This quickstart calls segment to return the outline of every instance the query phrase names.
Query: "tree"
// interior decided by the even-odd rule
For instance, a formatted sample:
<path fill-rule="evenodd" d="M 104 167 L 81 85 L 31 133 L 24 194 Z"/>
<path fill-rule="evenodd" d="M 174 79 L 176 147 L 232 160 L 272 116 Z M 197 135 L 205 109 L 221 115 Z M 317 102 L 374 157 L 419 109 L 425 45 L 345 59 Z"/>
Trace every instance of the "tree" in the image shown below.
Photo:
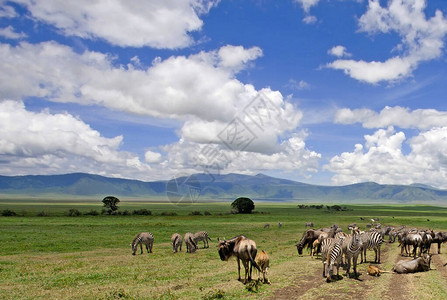
<path fill-rule="evenodd" d="M 232 208 L 237 209 L 238 211 L 238 213 L 251 213 L 255 208 L 254 202 L 250 199 L 245 197 L 239 197 L 231 204 Z"/>
<path fill-rule="evenodd" d="M 109 215 L 117 210 L 118 210 L 118 204 L 120 201 L 119 199 L 113 196 L 106 196 L 102 201 L 105 207 L 109 209 Z"/>

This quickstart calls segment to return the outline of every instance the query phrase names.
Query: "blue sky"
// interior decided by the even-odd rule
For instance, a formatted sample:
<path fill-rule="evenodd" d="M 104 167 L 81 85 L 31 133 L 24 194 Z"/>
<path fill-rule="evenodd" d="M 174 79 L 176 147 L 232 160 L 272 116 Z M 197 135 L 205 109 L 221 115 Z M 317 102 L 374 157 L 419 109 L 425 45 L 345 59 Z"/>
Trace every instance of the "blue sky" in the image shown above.
<path fill-rule="evenodd" d="M 447 2 L 432 0 L 290 0 L 286 1 L 188 0 L 115 1 L 0 0 L 0 175 L 55 174 L 82 172 L 149 181 L 194 173 L 221 173 L 264 174 L 316 184 L 339 185 L 369 181 L 387 184 L 423 183 L 447 189 L 447 65 L 445 45 L 447 34 Z"/>

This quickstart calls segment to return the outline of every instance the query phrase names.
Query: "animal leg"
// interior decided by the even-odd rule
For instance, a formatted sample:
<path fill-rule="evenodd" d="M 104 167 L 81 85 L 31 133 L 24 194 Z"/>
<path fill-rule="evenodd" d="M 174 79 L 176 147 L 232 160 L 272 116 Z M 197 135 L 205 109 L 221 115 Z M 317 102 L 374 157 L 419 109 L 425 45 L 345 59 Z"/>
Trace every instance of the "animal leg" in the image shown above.
<path fill-rule="evenodd" d="M 240 270 L 240 260 L 241 259 L 237 258 L 238 268 L 238 272 L 239 278 L 238 276 L 238 281 L 241 281 Z"/>
<path fill-rule="evenodd" d="M 153 243 L 150 243 L 149 250 L 150 248 L 150 253 L 152 253 L 152 251 Z"/>
<path fill-rule="evenodd" d="M 141 244 L 140 242 L 140 246 L 141 254 L 143 254 L 142 242 Z"/>

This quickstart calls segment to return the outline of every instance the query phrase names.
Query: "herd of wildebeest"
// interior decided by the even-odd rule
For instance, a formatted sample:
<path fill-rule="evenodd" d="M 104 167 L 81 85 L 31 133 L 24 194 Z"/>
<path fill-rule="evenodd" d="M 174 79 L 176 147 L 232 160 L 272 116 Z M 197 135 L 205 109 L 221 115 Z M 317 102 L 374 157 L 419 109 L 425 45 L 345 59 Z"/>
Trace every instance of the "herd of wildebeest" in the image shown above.
<path fill-rule="evenodd" d="M 428 271 L 430 267 L 431 257 L 430 249 L 432 244 L 438 244 L 437 253 L 441 253 L 441 244 L 447 241 L 447 232 L 436 232 L 430 229 L 409 228 L 404 225 L 397 227 L 379 224 L 379 218 L 375 218 L 366 227 L 367 231 L 362 231 L 354 222 L 347 227 L 349 233 L 345 233 L 340 226 L 334 223 L 331 227 L 314 229 L 314 222 L 308 222 L 304 225 L 311 228 L 306 230 L 296 245 L 299 255 L 303 255 L 303 249 L 308 248 L 311 258 L 320 256 L 323 267 L 323 277 L 328 283 L 335 278 L 339 278 L 339 267 L 346 269 L 346 277 L 358 278 L 357 263 L 367 263 L 366 255 L 368 250 L 373 250 L 375 255 L 373 264 L 380 264 L 381 258 L 381 246 L 385 241 L 385 237 L 388 236 L 388 243 L 398 242 L 401 249 L 401 256 L 412 256 L 413 259 L 402 260 L 396 263 L 391 271 L 402 274 Z M 254 266 L 262 274 L 264 283 L 271 284 L 268 278 L 269 256 L 265 251 L 258 252 L 255 242 L 244 235 L 240 235 L 230 239 L 218 239 L 218 253 L 222 261 L 227 261 L 230 257 L 235 256 L 237 260 L 239 279 L 241 282 L 241 261 L 245 271 L 245 276 L 243 282 L 246 283 L 252 280 L 252 270 Z M 183 237 L 177 233 L 172 234 L 171 240 L 174 254 L 182 250 L 183 241 L 186 246 L 187 253 L 194 253 L 198 248 L 198 242 L 203 241 L 205 249 L 210 247 L 208 242 L 212 240 L 206 231 L 200 231 L 193 234 L 188 232 Z M 152 253 L 154 238 L 152 234 L 147 232 L 142 232 L 135 237 L 131 244 L 133 256 L 135 254 L 139 245 L 143 255 L 143 244 L 145 245 L 148 253 Z M 372 276 L 378 276 L 385 272 L 370 263 L 367 273 Z M 269 228 L 270 224 L 266 223 L 263 228 Z M 278 227 L 283 226 L 280 221 Z M 351 266 L 354 271 L 350 273 Z"/>

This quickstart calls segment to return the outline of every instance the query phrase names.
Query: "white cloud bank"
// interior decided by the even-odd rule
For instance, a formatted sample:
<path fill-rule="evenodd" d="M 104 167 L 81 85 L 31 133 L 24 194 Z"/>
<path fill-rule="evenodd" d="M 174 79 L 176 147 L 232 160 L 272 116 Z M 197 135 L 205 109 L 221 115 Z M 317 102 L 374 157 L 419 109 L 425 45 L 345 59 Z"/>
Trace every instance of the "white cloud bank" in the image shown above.
<path fill-rule="evenodd" d="M 430 109 L 418 109 L 411 111 L 407 108 L 398 107 L 385 107 L 380 113 L 367 109 L 342 109 L 337 112 L 335 118 L 335 123 L 342 124 L 349 124 L 360 123 L 366 128 L 374 128 L 379 129 L 371 135 L 365 135 L 365 144 L 356 144 L 353 152 L 345 152 L 332 158 L 324 168 L 335 173 L 332 179 L 335 184 L 347 184 L 355 182 L 373 181 L 378 183 L 397 184 L 423 183 L 442 188 L 447 188 L 446 176 L 447 172 L 447 112 Z M 414 129 L 420 131 L 414 136 L 408 138 L 403 131 L 396 131 L 395 126 L 404 129 Z M 405 142 L 409 147 L 410 151 L 402 149 Z"/>
<path fill-rule="evenodd" d="M 447 20 L 440 10 L 436 10 L 435 15 L 428 19 L 424 12 L 426 5 L 426 0 L 409 0 L 407 1 L 395 0 L 388 1 L 386 7 L 382 7 L 379 0 L 369 0 L 369 4 L 368 9 L 365 14 L 360 17 L 359 22 L 360 31 L 370 34 L 396 32 L 401 38 L 401 44 L 397 45 L 395 49 L 401 50 L 402 54 L 397 56 L 392 57 L 384 61 L 369 61 L 340 59 L 326 65 L 330 68 L 342 70 L 351 77 L 357 80 L 372 84 L 376 84 L 383 81 L 394 81 L 402 79 L 411 75 L 421 62 L 432 60 L 438 58 L 442 53 L 444 46 L 444 39 L 447 32 Z"/>
<path fill-rule="evenodd" d="M 47 111 L 35 112 L 27 111 L 23 102 L 7 100 L 0 102 L 0 159 L 0 173 L 5 175 L 32 174 L 47 174 L 77 172 L 94 172 L 100 174 L 122 177 L 132 177 L 132 175 L 150 171 L 150 166 L 141 162 L 137 156 L 128 152 L 118 150 L 124 137 L 120 136 L 112 138 L 103 137 L 98 131 L 94 130 L 87 124 L 67 113 L 63 114 L 52 114 Z"/>
<path fill-rule="evenodd" d="M 183 125 L 179 130 L 180 142 L 164 146 L 164 155 L 146 151 L 145 162 L 151 163 L 152 174 L 157 173 L 164 178 L 177 170 L 190 168 L 191 160 L 185 159 L 205 145 L 212 144 L 226 153 L 229 159 L 226 164 L 227 168 L 220 171 L 258 172 L 269 168 L 290 170 L 292 166 L 299 166 L 304 173 L 317 171 L 320 154 L 305 148 L 306 134 L 292 134 L 297 128 L 302 117 L 302 112 L 285 100 L 280 92 L 265 88 L 257 91 L 253 85 L 240 82 L 236 77 L 237 73 L 250 66 L 253 61 L 263 54 L 259 47 L 246 48 L 228 45 L 214 51 L 202 52 L 188 56 L 173 56 L 164 60 L 156 59 L 148 69 L 138 69 L 138 58 L 132 58 L 132 62 L 125 66 L 114 66 L 113 58 L 101 53 L 89 51 L 79 54 L 68 47 L 52 42 L 33 44 L 23 42 L 15 46 L 0 43 L 0 99 L 23 99 L 27 97 L 39 97 L 56 102 L 71 102 L 87 105 L 95 104 L 126 113 L 179 120 Z M 143 172 L 134 178 L 148 179 L 148 172 Z M 194 164 L 195 171 L 203 171 L 202 164 Z"/>
<path fill-rule="evenodd" d="M 10 0 L 26 7 L 34 19 L 53 25 L 64 34 L 68 36 L 76 36 L 87 39 L 101 38 L 114 45 L 125 47 L 139 47 L 148 46 L 156 48 L 184 48 L 195 42 L 189 33 L 202 29 L 203 22 L 199 16 L 208 13 L 211 8 L 218 4 L 219 0 L 152 0 L 148 1 L 130 0 L 122 1 L 118 0 L 100 1 L 83 0 L 71 1 L 49 0 L 42 1 L 24 0 Z M 10 17 L 15 16 L 14 9 L 8 5 L 0 14 Z"/>

